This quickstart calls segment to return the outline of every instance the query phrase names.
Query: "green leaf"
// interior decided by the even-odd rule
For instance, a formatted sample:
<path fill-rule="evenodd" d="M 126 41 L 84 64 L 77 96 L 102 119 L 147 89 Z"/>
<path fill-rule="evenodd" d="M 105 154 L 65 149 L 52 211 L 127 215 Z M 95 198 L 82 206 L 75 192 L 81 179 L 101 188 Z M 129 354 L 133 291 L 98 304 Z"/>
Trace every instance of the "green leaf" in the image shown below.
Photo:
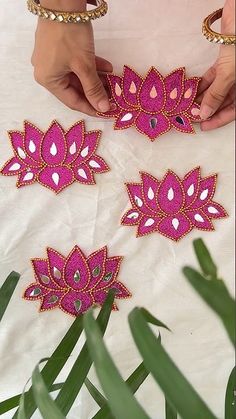
<path fill-rule="evenodd" d="M 107 403 L 107 401 L 106 399 L 100 392 L 92 383 L 88 378 L 86 378 L 84 383 L 90 394 L 99 406 L 102 407 Z"/>
<path fill-rule="evenodd" d="M 193 241 L 194 250 L 203 273 L 207 276 L 211 277 L 212 279 L 216 279 L 217 277 L 217 268 L 209 252 L 202 239 L 198 239 Z"/>
<path fill-rule="evenodd" d="M 134 397 L 128 386 L 123 380 L 108 352 L 104 344 L 100 330 L 94 319 L 91 310 L 84 315 L 84 326 L 87 339 L 87 342 L 92 359 L 93 359 L 97 375 L 104 392 L 108 400 L 108 403 L 113 414 L 116 419 L 124 418 L 149 419 L 147 415 Z"/>
<path fill-rule="evenodd" d="M 12 397 L 1 402 L 0 403 L 0 415 L 1 415 L 11 410 L 19 405 L 21 394 L 19 394 Z M 50 390 L 50 392 L 53 392 L 58 390 L 62 388 L 63 384 L 64 383 L 53 384 Z M 27 394 L 27 393 L 28 392 L 24 393 Z"/>
<path fill-rule="evenodd" d="M 66 416 L 73 404 L 87 376 L 92 364 L 92 361 L 86 343 L 85 343 L 70 372 L 61 390 L 56 398 L 57 405 Z M 111 313 L 112 307 L 114 301 L 115 291 L 110 291 L 106 300 L 100 312 L 96 321 L 97 326 L 103 335 L 104 335 L 109 319 Z"/>
<path fill-rule="evenodd" d="M 83 330 L 83 320 L 82 316 L 77 318 L 76 318 L 72 325 L 56 349 L 46 364 L 42 371 L 42 375 L 47 388 L 50 388 L 53 383 L 66 363 L 78 340 Z M 30 418 L 36 409 L 37 408 L 33 397 L 32 386 L 25 395 L 25 413 L 26 419 Z M 13 415 L 13 419 L 17 418 L 18 411 Z"/>
<path fill-rule="evenodd" d="M 227 386 L 225 400 L 225 419 L 235 419 L 236 415 L 236 398 L 234 393 L 235 389 L 236 382 L 235 376 L 236 372 L 236 368 L 234 367 L 230 375 Z"/>
<path fill-rule="evenodd" d="M 150 323 L 159 327 L 161 327 L 167 329 L 169 331 L 171 331 L 167 326 L 155 317 L 147 310 L 144 308 L 140 308 L 140 311 L 148 323 Z"/>
<path fill-rule="evenodd" d="M 172 408 L 172 407 L 167 400 L 166 398 L 165 401 L 165 419 L 177 419 L 177 414 L 174 408 Z"/>
<path fill-rule="evenodd" d="M 32 375 L 32 384 L 33 392 L 36 403 L 43 418 L 44 419 L 66 419 L 49 394 L 46 386 L 39 369 L 39 364 L 44 361 L 41 361 L 35 368 Z"/>
<path fill-rule="evenodd" d="M 25 402 L 25 395 L 24 390 L 20 398 L 19 403 L 19 407 L 17 411 L 17 419 L 26 419 L 24 404 Z"/>
<path fill-rule="evenodd" d="M 223 281 L 219 279 L 215 280 L 209 280 L 205 278 L 199 273 L 195 270 L 190 267 L 186 267 L 183 269 L 183 273 L 190 283 L 202 298 L 218 315 L 221 319 L 224 325 L 230 339 L 234 346 L 235 343 L 235 301 L 230 295 Z"/>
<path fill-rule="evenodd" d="M 137 393 L 136 392 L 145 380 L 149 374 L 149 373 L 144 366 L 143 361 L 130 376 L 126 381 L 126 382 L 133 394 Z M 93 418 L 94 419 L 114 419 L 114 416 L 112 416 L 111 412 L 108 405 L 106 404 L 105 406 L 101 408 Z"/>
<path fill-rule="evenodd" d="M 129 314 L 129 322 L 132 334 L 138 349 L 141 354 L 145 365 L 159 385 L 171 404 L 180 415 L 182 419 L 197 419 L 201 418 L 208 419 L 217 419 L 177 367 L 161 345 L 160 340 L 155 336 L 144 317 L 138 308 L 136 308 Z"/>
<path fill-rule="evenodd" d="M 0 289 L 0 322 L 5 312 L 15 289 L 20 277 L 20 274 L 16 272 L 12 271 L 6 279 Z"/>

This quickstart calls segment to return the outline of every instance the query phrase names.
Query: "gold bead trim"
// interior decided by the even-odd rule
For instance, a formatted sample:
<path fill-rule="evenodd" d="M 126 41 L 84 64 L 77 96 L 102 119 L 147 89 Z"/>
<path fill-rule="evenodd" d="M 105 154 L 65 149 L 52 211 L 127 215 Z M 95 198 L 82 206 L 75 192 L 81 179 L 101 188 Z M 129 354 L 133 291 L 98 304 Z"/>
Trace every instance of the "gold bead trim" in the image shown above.
<path fill-rule="evenodd" d="M 98 7 L 90 11 L 80 12 L 75 12 L 71 13 L 52 10 L 47 9 L 41 6 L 39 0 L 27 0 L 27 6 L 29 11 L 34 14 L 42 18 L 62 23 L 85 23 L 99 18 L 107 14 L 108 6 L 105 0 L 97 0 Z"/>
<path fill-rule="evenodd" d="M 203 35 L 211 42 L 212 42 L 224 45 L 235 45 L 236 43 L 236 36 L 234 35 L 224 35 L 216 32 L 211 29 L 211 26 L 214 22 L 222 17 L 223 10 L 222 8 L 216 11 L 215 11 L 205 18 L 205 19 L 203 23 L 202 30 Z"/>

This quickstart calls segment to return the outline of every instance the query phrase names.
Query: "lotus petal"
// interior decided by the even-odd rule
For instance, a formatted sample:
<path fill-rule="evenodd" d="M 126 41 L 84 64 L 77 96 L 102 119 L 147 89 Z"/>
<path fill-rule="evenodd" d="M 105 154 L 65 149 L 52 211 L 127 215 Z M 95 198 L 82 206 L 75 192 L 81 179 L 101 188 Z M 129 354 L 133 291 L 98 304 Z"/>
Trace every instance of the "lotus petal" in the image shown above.
<path fill-rule="evenodd" d="M 55 250 L 51 248 L 47 248 L 48 266 L 50 274 L 51 277 L 56 284 L 61 288 L 66 288 L 67 286 L 64 280 L 63 275 L 63 269 L 65 264 L 66 258 L 60 254 L 60 253 Z"/>
<path fill-rule="evenodd" d="M 162 218 L 162 217 L 158 215 L 153 215 L 155 216 L 143 216 L 139 224 L 137 232 L 137 237 L 139 237 L 147 235 L 152 233 L 156 231 L 159 224 Z"/>
<path fill-rule="evenodd" d="M 87 262 L 91 275 L 90 283 L 88 284 L 87 289 L 87 290 L 91 290 L 97 286 L 97 285 L 103 277 L 105 272 L 105 265 L 107 254 L 107 247 L 103 247 L 103 248 L 93 253 L 87 258 Z"/>
<path fill-rule="evenodd" d="M 85 129 L 84 121 L 80 121 L 71 127 L 68 132 L 67 131 L 65 135 L 67 146 L 67 153 L 66 158 L 64 163 L 66 164 L 70 164 L 74 162 L 77 158 L 82 148 L 83 142 L 84 141 Z"/>
<path fill-rule="evenodd" d="M 182 182 L 183 187 L 185 195 L 185 208 L 187 208 L 191 206 L 191 205 L 195 200 L 198 194 L 200 181 L 201 179 L 200 171 L 200 167 L 197 167 L 186 174 Z"/>
<path fill-rule="evenodd" d="M 175 108 L 176 108 L 180 101 L 182 97 L 184 88 L 185 70 L 184 68 L 180 68 L 173 71 L 167 76 L 164 79 L 166 98 L 165 111 L 167 112 L 171 112 Z"/>
<path fill-rule="evenodd" d="M 32 264 L 35 275 L 35 278 L 37 282 L 45 288 L 51 290 L 55 290 L 59 289 L 59 288 L 56 282 L 51 278 L 48 264 L 46 259 L 32 259 Z"/>
<path fill-rule="evenodd" d="M 185 133 L 194 134 L 195 132 L 195 131 L 188 116 L 187 116 L 183 114 L 179 114 L 179 115 L 172 116 L 169 118 L 171 123 L 172 127 L 181 132 Z"/>
<path fill-rule="evenodd" d="M 124 110 L 128 110 L 131 108 L 130 107 L 124 99 L 123 94 L 123 85 L 122 78 L 118 76 L 110 74 L 107 75 L 108 80 L 111 90 L 113 100 L 114 100 L 119 107 L 119 108 Z"/>
<path fill-rule="evenodd" d="M 213 175 L 208 177 L 204 178 L 200 181 L 198 193 L 197 197 L 195 201 L 192 205 L 192 209 L 200 208 L 204 207 L 208 202 L 212 200 L 215 193 L 217 179 L 217 175 Z"/>
<path fill-rule="evenodd" d="M 92 296 L 88 293 L 71 290 L 63 296 L 60 302 L 60 308 L 65 312 L 73 316 L 77 316 L 82 314 L 88 310 L 94 303 Z"/>
<path fill-rule="evenodd" d="M 173 172 L 169 170 L 161 183 L 157 195 L 158 203 L 162 211 L 167 214 L 173 214 L 178 213 L 180 209 L 184 207 L 184 191 L 180 180 L 177 175 Z"/>
<path fill-rule="evenodd" d="M 29 122 L 25 120 L 24 131 L 24 147 L 29 157 L 38 163 L 42 163 L 42 161 L 40 151 L 41 144 L 43 136 L 43 132 Z"/>
<path fill-rule="evenodd" d="M 101 279 L 99 283 L 96 285 L 95 289 L 97 290 L 110 288 L 112 283 L 115 281 L 119 273 L 121 263 L 123 258 L 121 257 L 110 257 L 112 258 L 108 258 L 105 262 L 105 267 L 104 274 Z"/>
<path fill-rule="evenodd" d="M 126 212 L 123 216 L 121 220 L 121 224 L 123 225 L 130 226 L 138 225 L 140 220 L 141 220 L 142 216 L 142 214 L 139 210 L 135 209 L 132 208 L 127 211 Z"/>
<path fill-rule="evenodd" d="M 184 83 L 183 95 L 181 101 L 173 111 L 173 113 L 177 115 L 189 109 L 193 103 L 196 97 L 199 83 L 201 79 L 196 77 L 188 79 L 186 79 Z"/>
<path fill-rule="evenodd" d="M 16 157 L 20 160 L 27 166 L 38 167 L 40 163 L 38 163 L 28 156 L 26 151 L 24 147 L 24 134 L 18 131 L 9 131 L 9 135 L 12 147 L 14 151 Z"/>
<path fill-rule="evenodd" d="M 66 283 L 70 287 L 75 290 L 82 290 L 86 288 L 90 283 L 91 279 L 91 275 L 85 256 L 79 247 L 76 245 L 66 260 L 64 268 L 64 279 Z"/>
<path fill-rule="evenodd" d="M 41 156 L 44 162 L 49 165 L 55 166 L 59 165 L 64 162 L 67 152 L 67 148 L 63 129 L 57 121 L 53 121 L 53 122 L 44 136 L 42 140 L 41 149 Z"/>
<path fill-rule="evenodd" d="M 157 203 L 157 192 L 160 184 L 158 180 L 150 174 L 142 172 L 141 174 L 142 184 L 142 194 L 144 198 L 144 200 L 147 206 L 148 207 L 153 211 L 158 211 L 159 207 Z"/>
<path fill-rule="evenodd" d="M 50 292 L 50 290 L 44 287 L 40 284 L 36 283 L 33 283 L 28 286 L 27 287 L 23 295 L 23 298 L 29 300 L 33 301 L 42 299 L 42 298 Z"/>
<path fill-rule="evenodd" d="M 219 204 L 215 202 L 211 201 L 212 202 L 208 202 L 208 203 L 204 208 L 203 206 L 202 211 L 206 214 L 209 219 L 218 219 L 227 217 L 228 215 L 225 209 Z"/>
<path fill-rule="evenodd" d="M 128 289 L 120 282 L 119 281 L 115 281 L 110 288 L 115 290 L 115 298 L 122 299 L 126 299 L 131 297 L 132 295 Z"/>
<path fill-rule="evenodd" d="M 158 232 L 166 237 L 171 239 L 175 241 L 178 241 L 192 230 L 193 226 L 188 218 L 182 213 L 178 213 L 173 215 L 162 219 L 158 226 Z"/>
<path fill-rule="evenodd" d="M 123 80 L 122 89 L 125 101 L 130 105 L 136 107 L 138 107 L 138 97 L 140 88 L 142 84 L 142 79 L 134 70 L 127 66 L 124 66 Z"/>
<path fill-rule="evenodd" d="M 92 171 L 92 172 L 97 173 L 104 173 L 110 170 L 109 166 L 107 164 L 103 158 L 97 155 L 92 155 L 91 159 L 89 160 L 88 161 L 88 165 Z"/>
<path fill-rule="evenodd" d="M 115 130 L 119 130 L 126 129 L 134 125 L 137 117 L 140 113 L 140 111 L 138 110 L 132 110 L 132 109 L 129 111 L 121 111 L 116 120 L 114 127 Z"/>
<path fill-rule="evenodd" d="M 51 310 L 59 307 L 61 298 L 64 294 L 64 292 L 62 291 L 51 291 L 45 296 L 44 296 L 41 304 L 40 309 L 41 312 Z"/>
<path fill-rule="evenodd" d="M 65 188 L 73 183 L 75 179 L 74 180 L 73 170 L 68 167 L 64 166 L 59 166 L 55 167 L 46 167 L 41 170 L 38 176 L 38 182 L 44 186 L 52 190 L 56 193 L 60 192 Z"/>
<path fill-rule="evenodd" d="M 214 227 L 211 221 L 210 220 L 202 210 L 198 209 L 190 211 L 189 210 L 185 211 L 185 213 L 190 220 L 194 227 L 201 230 L 207 230 L 211 231 L 214 230 Z"/>
<path fill-rule="evenodd" d="M 86 133 L 84 136 L 84 141 L 80 151 L 79 155 L 76 160 L 72 163 L 72 166 L 77 167 L 91 158 L 94 153 L 95 153 L 98 146 L 101 135 L 101 131 L 93 131 Z"/>
<path fill-rule="evenodd" d="M 137 130 L 141 133 L 145 135 L 152 141 L 153 141 L 161 135 L 167 132 L 171 129 L 171 125 L 170 121 L 168 117 L 161 113 L 159 113 L 151 115 L 147 113 L 141 112 L 136 119 L 135 123 Z"/>
<path fill-rule="evenodd" d="M 139 102 L 142 109 L 147 112 L 156 113 L 160 112 L 165 106 L 165 88 L 163 78 L 161 74 L 153 67 L 149 71 L 141 87 L 139 97 Z"/>
<path fill-rule="evenodd" d="M 18 179 L 17 183 L 17 187 L 21 187 L 30 185 L 36 182 L 37 180 L 37 176 L 41 169 L 40 168 L 32 167 L 33 168 L 29 168 L 20 173 Z"/>
<path fill-rule="evenodd" d="M 75 178 L 79 183 L 90 185 L 94 185 L 96 183 L 94 178 L 92 169 L 87 165 L 89 164 L 81 164 L 78 166 L 73 167 L 73 170 Z"/>
<path fill-rule="evenodd" d="M 5 163 L 5 164 L 1 170 L 1 174 L 7 176 L 12 176 L 17 175 L 26 170 L 27 168 L 27 167 L 19 158 L 15 157 L 13 157 Z"/>

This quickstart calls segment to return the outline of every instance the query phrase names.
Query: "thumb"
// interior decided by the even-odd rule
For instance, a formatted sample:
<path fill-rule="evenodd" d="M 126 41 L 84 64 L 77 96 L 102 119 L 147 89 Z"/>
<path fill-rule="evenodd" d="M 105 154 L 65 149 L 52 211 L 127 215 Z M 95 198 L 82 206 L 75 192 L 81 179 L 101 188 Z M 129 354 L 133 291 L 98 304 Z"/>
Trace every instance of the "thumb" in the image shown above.
<path fill-rule="evenodd" d="M 93 107 L 96 110 L 102 112 L 106 112 L 110 110 L 110 104 L 108 96 L 101 80 L 98 75 L 95 64 L 92 69 L 84 69 L 78 73 L 76 73 L 79 78 L 83 88 L 84 93 L 88 101 Z"/>
<path fill-rule="evenodd" d="M 202 120 L 205 120 L 209 118 L 217 111 L 224 101 L 230 89 L 230 87 L 222 75 L 216 75 L 216 77 L 213 82 L 208 89 L 207 89 L 202 101 L 200 111 L 200 116 Z"/>

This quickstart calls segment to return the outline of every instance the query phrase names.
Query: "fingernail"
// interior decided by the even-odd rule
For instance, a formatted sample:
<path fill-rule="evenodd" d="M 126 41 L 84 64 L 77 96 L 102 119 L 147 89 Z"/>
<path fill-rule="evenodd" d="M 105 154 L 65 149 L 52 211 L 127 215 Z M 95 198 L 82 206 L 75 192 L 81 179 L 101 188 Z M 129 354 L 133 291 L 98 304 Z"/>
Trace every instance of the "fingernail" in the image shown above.
<path fill-rule="evenodd" d="M 98 107 L 101 112 L 106 112 L 110 110 L 110 105 L 108 100 L 107 99 L 103 99 L 98 103 Z"/>
<path fill-rule="evenodd" d="M 209 118 L 213 115 L 214 111 L 211 107 L 207 105 L 203 105 L 203 106 L 200 110 L 200 116 L 202 120 L 205 120 Z"/>

